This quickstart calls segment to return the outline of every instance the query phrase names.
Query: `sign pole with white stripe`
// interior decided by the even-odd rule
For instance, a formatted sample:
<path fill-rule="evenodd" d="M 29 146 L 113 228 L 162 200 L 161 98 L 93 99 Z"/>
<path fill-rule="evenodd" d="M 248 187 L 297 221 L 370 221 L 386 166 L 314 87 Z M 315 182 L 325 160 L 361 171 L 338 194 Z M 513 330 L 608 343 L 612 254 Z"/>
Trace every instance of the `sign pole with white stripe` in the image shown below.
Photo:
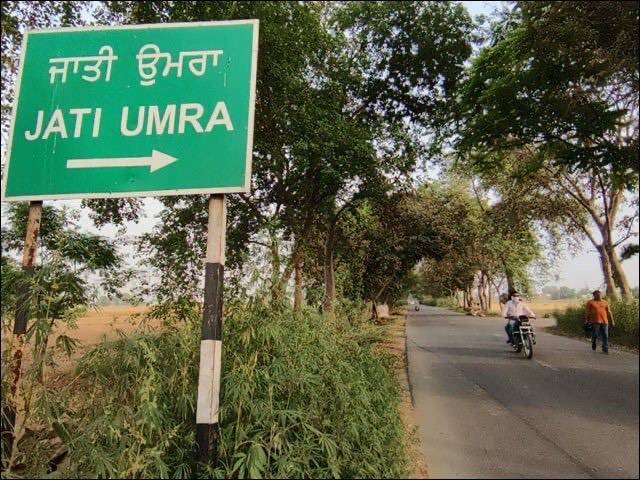
<path fill-rule="evenodd" d="M 209 198 L 209 212 L 206 256 L 204 301 L 201 340 L 196 420 L 196 431 L 198 447 L 198 458 L 201 463 L 208 464 L 214 463 L 219 435 L 219 413 L 221 374 L 223 295 L 223 285 L 225 254 L 226 212 L 226 199 L 224 194 L 212 194 Z"/>

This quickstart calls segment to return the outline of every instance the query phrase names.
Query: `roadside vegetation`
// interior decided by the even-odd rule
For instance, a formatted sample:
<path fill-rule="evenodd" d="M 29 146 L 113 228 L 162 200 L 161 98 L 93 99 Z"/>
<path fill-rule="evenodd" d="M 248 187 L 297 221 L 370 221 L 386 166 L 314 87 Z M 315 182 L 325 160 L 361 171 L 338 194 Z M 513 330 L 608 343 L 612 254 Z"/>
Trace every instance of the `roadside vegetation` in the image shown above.
<path fill-rule="evenodd" d="M 148 328 L 115 341 L 99 344 L 80 359 L 74 372 L 67 374 L 52 385 L 39 385 L 30 425 L 32 429 L 23 440 L 22 475 L 31 478 L 44 476 L 58 446 L 56 438 L 65 441 L 69 454 L 56 468 L 59 476 L 67 478 L 105 477 L 116 478 L 188 478 L 195 474 L 217 478 L 319 478 L 334 477 L 401 478 L 406 472 L 406 438 L 399 412 L 399 395 L 392 357 L 373 347 L 385 337 L 385 328 L 367 322 L 355 324 L 327 322 L 320 314 L 307 310 L 295 315 L 289 307 L 277 308 L 258 301 L 241 302 L 236 300 L 227 305 L 223 382 L 222 425 L 218 462 L 214 469 L 196 472 L 194 422 L 199 344 L 200 314 L 195 309 L 185 322 L 166 324 L 162 332 Z"/>
<path fill-rule="evenodd" d="M 609 334 L 611 342 L 637 348 L 639 347 L 639 319 L 640 315 L 638 298 L 630 302 L 615 301 L 611 303 L 611 309 L 615 322 L 615 326 L 609 326 Z M 571 307 L 563 311 L 555 311 L 554 316 L 557 320 L 557 327 L 555 330 L 561 333 L 576 336 L 590 336 L 590 334 L 585 334 L 584 326 L 585 310 L 584 305 L 579 307 Z"/>

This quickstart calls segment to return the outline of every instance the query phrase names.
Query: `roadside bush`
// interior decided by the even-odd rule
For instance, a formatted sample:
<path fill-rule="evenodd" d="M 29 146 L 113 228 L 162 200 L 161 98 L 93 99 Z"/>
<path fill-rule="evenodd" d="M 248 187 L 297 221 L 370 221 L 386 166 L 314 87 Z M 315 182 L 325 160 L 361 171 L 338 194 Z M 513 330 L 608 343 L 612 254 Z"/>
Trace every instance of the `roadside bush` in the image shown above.
<path fill-rule="evenodd" d="M 366 303 L 360 300 L 353 300 L 342 297 L 336 301 L 335 310 L 337 318 L 345 319 L 350 325 L 355 326 L 360 324 L 368 320 L 370 316 L 369 314 L 369 310 Z"/>
<path fill-rule="evenodd" d="M 446 297 L 442 298 L 437 298 L 434 306 L 436 306 L 450 309 L 455 310 L 460 310 L 460 307 L 458 303 L 450 297 Z"/>
<path fill-rule="evenodd" d="M 621 337 L 625 342 L 638 346 L 639 340 L 639 303 L 637 299 L 632 302 L 614 302 L 611 306 L 612 312 L 616 325 L 613 330 L 614 338 Z"/>
<path fill-rule="evenodd" d="M 639 304 L 637 299 L 630 302 L 619 301 L 610 303 L 616 326 L 610 329 L 610 339 L 617 342 L 638 347 L 639 339 L 638 319 L 639 315 Z M 578 307 L 570 307 L 563 311 L 557 311 L 553 313 L 557 321 L 558 329 L 568 333 L 585 335 L 583 328 L 585 313 L 585 306 Z"/>
<path fill-rule="evenodd" d="M 392 356 L 373 351 L 372 343 L 381 337 L 379 327 L 353 328 L 343 321 L 332 324 L 310 310 L 296 316 L 289 310 L 274 311 L 265 305 L 230 304 L 226 319 L 219 456 L 215 469 L 197 472 L 200 477 L 232 478 L 257 477 L 321 478 L 338 477 L 400 478 L 406 470 L 405 432 L 399 414 L 399 392 L 393 372 Z M 62 390 L 50 391 L 39 404 L 39 416 L 49 422 L 55 419 L 55 431 L 69 448 L 68 458 L 60 466 L 58 474 L 68 477 L 188 478 L 196 472 L 193 457 L 195 446 L 194 426 L 200 327 L 200 317 L 195 311 L 188 322 L 159 332 L 148 329 L 136 335 L 100 345 L 84 356 L 78 366 L 76 379 Z M 44 474 L 47 465 L 31 468 L 30 475 Z M 35 445 L 48 445 L 40 437 Z"/>

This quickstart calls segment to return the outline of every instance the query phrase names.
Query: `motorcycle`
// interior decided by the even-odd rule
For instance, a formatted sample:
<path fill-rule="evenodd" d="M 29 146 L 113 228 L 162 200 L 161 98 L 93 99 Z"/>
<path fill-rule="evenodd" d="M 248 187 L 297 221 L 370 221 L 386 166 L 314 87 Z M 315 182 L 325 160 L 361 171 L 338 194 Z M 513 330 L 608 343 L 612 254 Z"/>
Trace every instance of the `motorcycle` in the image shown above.
<path fill-rule="evenodd" d="M 515 351 L 519 353 L 522 352 L 525 358 L 531 359 L 533 355 L 533 345 L 537 344 L 533 326 L 530 321 L 530 317 L 526 316 L 520 316 L 517 320 L 513 333 L 513 341 L 512 346 Z"/>

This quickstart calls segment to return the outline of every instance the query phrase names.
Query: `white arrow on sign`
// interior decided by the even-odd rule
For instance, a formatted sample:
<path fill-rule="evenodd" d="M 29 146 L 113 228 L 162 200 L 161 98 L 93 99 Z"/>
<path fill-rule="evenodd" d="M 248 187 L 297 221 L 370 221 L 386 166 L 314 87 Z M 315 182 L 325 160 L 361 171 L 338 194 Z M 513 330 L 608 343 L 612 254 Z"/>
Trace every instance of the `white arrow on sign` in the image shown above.
<path fill-rule="evenodd" d="M 150 173 L 162 168 L 176 161 L 177 158 L 153 149 L 150 157 L 133 157 L 111 158 L 74 159 L 67 160 L 67 168 L 95 168 L 118 167 L 129 167 L 150 166 Z"/>

